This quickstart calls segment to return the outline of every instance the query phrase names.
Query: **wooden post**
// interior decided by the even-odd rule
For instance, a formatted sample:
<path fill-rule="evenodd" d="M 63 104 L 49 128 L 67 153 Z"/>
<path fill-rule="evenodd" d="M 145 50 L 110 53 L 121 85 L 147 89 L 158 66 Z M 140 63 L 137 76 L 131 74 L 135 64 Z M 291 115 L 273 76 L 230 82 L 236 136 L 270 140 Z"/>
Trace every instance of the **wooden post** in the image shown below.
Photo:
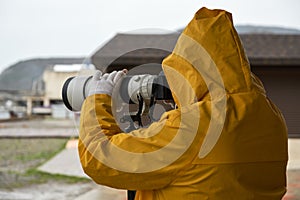
<path fill-rule="evenodd" d="M 31 116 L 32 112 L 32 98 L 31 97 L 27 97 L 27 116 Z"/>

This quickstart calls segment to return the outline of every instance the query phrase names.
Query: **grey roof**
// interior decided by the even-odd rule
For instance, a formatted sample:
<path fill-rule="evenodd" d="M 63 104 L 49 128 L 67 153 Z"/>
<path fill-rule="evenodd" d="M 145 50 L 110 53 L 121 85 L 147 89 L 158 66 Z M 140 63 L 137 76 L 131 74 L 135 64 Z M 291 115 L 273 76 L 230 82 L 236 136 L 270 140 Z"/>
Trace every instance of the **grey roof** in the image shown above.
<path fill-rule="evenodd" d="M 81 58 L 50 58 L 48 59 L 32 59 L 19 62 L 9 67 L 3 71 L 0 75 L 0 91 L 5 91 L 16 92 L 21 91 L 26 92 L 27 90 L 28 96 L 32 90 L 33 86 L 36 82 L 41 80 L 41 77 L 45 69 L 49 66 L 57 64 L 81 64 L 84 60 Z"/>
<path fill-rule="evenodd" d="M 300 66 L 300 34 L 295 35 L 291 34 L 287 34 L 283 35 L 279 34 L 240 34 L 240 36 L 247 54 L 250 62 L 253 65 L 279 65 Z"/>
<path fill-rule="evenodd" d="M 110 71 L 119 66 L 125 66 L 129 69 L 134 66 L 143 64 L 152 63 L 160 63 L 164 57 L 171 53 L 176 43 L 179 33 L 175 34 L 118 34 L 114 37 L 107 43 L 98 50 L 92 57 L 92 63 L 98 68 L 102 70 L 107 66 L 110 66 L 107 71 Z"/>
<path fill-rule="evenodd" d="M 179 33 L 175 33 L 173 34 L 117 34 L 107 43 L 98 50 L 92 57 L 92 62 L 97 68 L 102 70 L 106 67 L 109 66 L 107 70 L 108 72 L 121 65 L 128 68 L 147 63 L 159 63 L 171 52 L 177 40 Z M 272 65 L 283 65 L 300 66 L 300 34 L 278 34 L 260 33 L 258 34 L 240 34 L 240 37 L 244 46 L 251 65 L 267 66 Z"/>

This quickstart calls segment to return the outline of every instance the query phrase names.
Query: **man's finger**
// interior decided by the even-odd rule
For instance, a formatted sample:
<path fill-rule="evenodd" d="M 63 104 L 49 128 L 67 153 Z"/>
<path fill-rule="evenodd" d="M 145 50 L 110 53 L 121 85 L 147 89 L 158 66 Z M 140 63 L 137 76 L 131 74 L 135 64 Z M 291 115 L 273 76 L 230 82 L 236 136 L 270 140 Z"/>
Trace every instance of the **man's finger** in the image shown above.
<path fill-rule="evenodd" d="M 97 70 L 93 76 L 93 80 L 95 81 L 100 80 L 100 78 L 102 74 L 102 72 L 98 70 Z"/>
<path fill-rule="evenodd" d="M 124 71 L 118 71 L 115 76 L 113 80 L 113 83 L 117 83 L 119 79 L 120 79 L 125 75 Z"/>
<path fill-rule="evenodd" d="M 101 77 L 101 79 L 106 80 L 107 80 L 107 79 L 109 75 L 110 74 L 106 73 Z"/>
<path fill-rule="evenodd" d="M 115 75 L 116 77 L 117 71 L 112 71 L 114 72 L 111 72 L 107 78 L 107 80 L 113 82 Z"/>

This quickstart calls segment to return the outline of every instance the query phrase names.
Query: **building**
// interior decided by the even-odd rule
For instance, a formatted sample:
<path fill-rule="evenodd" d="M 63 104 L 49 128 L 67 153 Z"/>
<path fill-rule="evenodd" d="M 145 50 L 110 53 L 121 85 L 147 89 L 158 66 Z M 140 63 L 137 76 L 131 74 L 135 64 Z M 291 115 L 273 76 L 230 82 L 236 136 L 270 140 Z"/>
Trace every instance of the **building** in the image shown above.
<path fill-rule="evenodd" d="M 50 66 L 44 71 L 43 75 L 44 93 L 43 97 L 44 101 L 42 109 L 49 108 L 51 113 L 54 118 L 68 118 L 72 117 L 72 113 L 65 107 L 62 101 L 62 94 L 63 86 L 67 79 L 71 77 L 79 76 L 84 76 L 94 70 L 94 67 L 90 65 L 87 69 L 87 66 L 83 64 L 64 65 L 60 64 L 58 65 Z"/>
<path fill-rule="evenodd" d="M 21 117 L 26 116 L 30 116 L 33 114 L 52 114 L 52 104 L 62 104 L 61 95 L 61 89 L 64 82 L 68 77 L 76 75 L 80 71 L 83 60 L 82 58 L 51 58 L 49 59 L 33 59 L 19 62 L 9 67 L 0 74 L 0 108 L 3 114 L 2 115 L 7 117 L 7 112 L 14 113 Z"/>
<path fill-rule="evenodd" d="M 300 32 L 281 29 L 274 31 L 262 28 L 253 32 L 253 26 L 252 31 L 246 30 L 238 31 L 249 59 L 252 70 L 263 82 L 269 97 L 281 110 L 286 120 L 290 137 L 300 137 L 300 108 L 299 104 L 300 100 Z M 108 42 L 95 52 L 91 58 L 92 62 L 98 69 L 108 72 L 118 69 L 126 68 L 130 69 L 139 66 L 140 72 L 157 74 L 161 70 L 160 65 L 161 61 L 171 52 L 177 40 L 179 33 L 168 34 L 117 34 Z"/>

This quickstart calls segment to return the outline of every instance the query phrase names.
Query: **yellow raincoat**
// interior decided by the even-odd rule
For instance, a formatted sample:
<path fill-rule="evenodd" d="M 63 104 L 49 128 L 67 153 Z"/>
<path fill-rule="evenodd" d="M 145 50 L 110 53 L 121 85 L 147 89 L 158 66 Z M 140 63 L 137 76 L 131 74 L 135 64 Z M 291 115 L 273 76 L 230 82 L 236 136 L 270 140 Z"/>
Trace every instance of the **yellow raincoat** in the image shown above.
<path fill-rule="evenodd" d="M 141 200 L 162 200 L 237 199 L 256 199 L 268 200 L 281 199 L 286 190 L 287 138 L 287 129 L 283 118 L 279 110 L 267 97 L 262 84 L 251 72 L 248 61 L 238 35 L 233 26 L 231 14 L 222 10 L 210 10 L 202 7 L 196 14 L 180 36 L 172 54 L 162 61 L 163 69 L 179 109 L 164 113 L 160 120 L 145 128 L 133 131 L 127 134 L 122 133 L 114 119 L 111 109 L 111 97 L 104 94 L 98 94 L 88 97 L 85 101 L 82 109 L 80 130 L 79 151 L 82 166 L 85 171 L 96 183 L 116 188 L 137 190 L 136 199 Z"/>

